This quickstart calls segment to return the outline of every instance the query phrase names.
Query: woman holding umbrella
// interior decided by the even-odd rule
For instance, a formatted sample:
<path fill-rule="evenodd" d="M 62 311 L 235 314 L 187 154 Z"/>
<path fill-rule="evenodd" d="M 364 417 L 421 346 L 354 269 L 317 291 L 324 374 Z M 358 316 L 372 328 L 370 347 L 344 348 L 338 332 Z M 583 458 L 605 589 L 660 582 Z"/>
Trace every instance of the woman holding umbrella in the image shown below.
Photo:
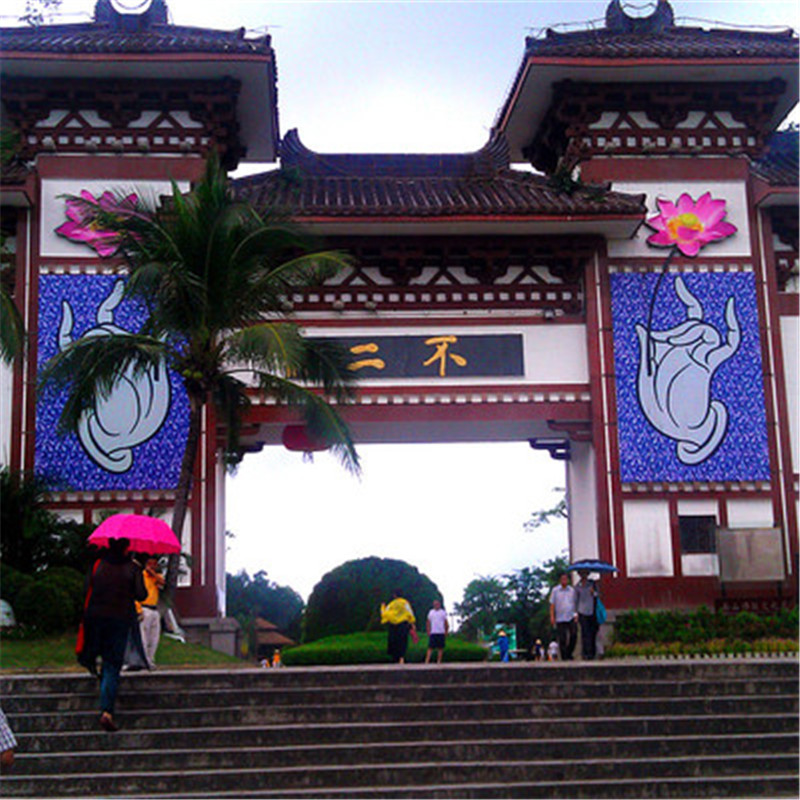
<path fill-rule="evenodd" d="M 116 695 L 128 637 L 132 626 L 138 625 L 134 601 L 144 602 L 148 595 L 141 566 L 130 557 L 128 550 L 147 553 L 179 553 L 181 548 L 177 538 L 165 522 L 157 518 L 134 514 L 117 514 L 105 520 L 89 537 L 88 542 L 105 549 L 92 569 L 84 608 L 83 637 L 79 634 L 79 641 L 76 650 L 79 662 L 97 676 L 96 658 L 102 657 L 102 667 L 100 691 L 100 727 L 109 732 L 119 729 L 113 718 Z"/>
<path fill-rule="evenodd" d="M 83 642 L 76 648 L 79 662 L 97 676 L 96 660 L 99 655 L 102 660 L 102 671 L 100 675 L 100 727 L 109 732 L 117 731 L 118 727 L 113 718 L 116 696 L 128 638 L 131 626 L 137 623 L 134 601 L 143 601 L 147 596 L 141 567 L 128 556 L 130 541 L 126 538 L 109 539 L 107 548 L 96 562 L 90 574 L 83 620 Z"/>
<path fill-rule="evenodd" d="M 578 621 L 580 628 L 582 659 L 587 660 L 594 660 L 596 656 L 596 639 L 599 628 L 596 615 L 596 600 L 598 596 L 597 586 L 594 581 L 589 580 L 589 571 L 585 569 L 578 570 L 579 580 L 575 587 L 577 602 Z"/>
<path fill-rule="evenodd" d="M 589 579 L 589 572 L 599 573 L 616 571 L 616 567 L 609 563 L 595 559 L 585 559 L 571 564 L 568 569 L 579 572 L 579 580 L 575 587 L 577 602 L 578 619 L 580 627 L 582 656 L 584 660 L 595 660 L 597 652 L 597 647 L 596 643 L 599 626 L 597 615 L 597 606 L 600 601 L 599 589 L 596 582 Z"/>

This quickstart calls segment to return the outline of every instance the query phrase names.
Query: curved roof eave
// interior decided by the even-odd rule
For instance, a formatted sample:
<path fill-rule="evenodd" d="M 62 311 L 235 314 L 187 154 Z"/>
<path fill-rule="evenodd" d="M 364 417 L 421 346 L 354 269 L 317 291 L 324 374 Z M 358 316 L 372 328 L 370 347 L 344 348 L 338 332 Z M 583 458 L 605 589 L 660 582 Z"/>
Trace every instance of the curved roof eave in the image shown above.
<path fill-rule="evenodd" d="M 279 137 L 277 88 L 277 74 L 274 52 L 268 43 L 252 49 L 208 50 L 196 47 L 173 51 L 156 49 L 115 52 L 107 49 L 73 51 L 38 49 L 14 49 L 14 39 L 0 41 L 0 54 L 3 76 L 48 79 L 91 79 L 96 77 L 101 63 L 103 79 L 146 79 L 215 80 L 228 77 L 237 80 L 241 86 L 237 112 L 239 116 L 240 135 L 247 152 L 242 161 L 264 163 L 273 163 L 277 157 Z"/>
<path fill-rule="evenodd" d="M 674 59 L 654 58 L 621 59 L 590 57 L 546 57 L 525 55 L 506 99 L 497 115 L 493 129 L 507 137 L 512 163 L 528 163 L 521 151 L 534 136 L 551 103 L 553 85 L 563 80 L 584 81 L 595 83 L 662 83 L 670 80 L 686 83 L 715 83 L 739 81 L 767 81 L 779 78 L 785 82 L 786 89 L 772 116 L 772 125 L 776 128 L 798 102 L 798 63 L 796 59 L 689 59 L 678 62 Z"/>

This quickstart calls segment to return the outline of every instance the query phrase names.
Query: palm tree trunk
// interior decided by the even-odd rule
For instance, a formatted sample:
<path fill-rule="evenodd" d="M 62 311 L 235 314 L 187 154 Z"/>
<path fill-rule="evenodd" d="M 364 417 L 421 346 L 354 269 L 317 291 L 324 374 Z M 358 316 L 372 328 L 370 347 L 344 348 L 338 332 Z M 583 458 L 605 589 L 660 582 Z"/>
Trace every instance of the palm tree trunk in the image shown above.
<path fill-rule="evenodd" d="M 172 529 L 179 541 L 182 541 L 182 532 L 190 499 L 192 482 L 199 447 L 204 399 L 189 392 L 189 400 L 190 408 L 188 433 L 180 470 L 179 480 L 176 490 L 172 521 Z M 174 554 L 169 557 L 167 572 L 167 595 L 174 600 L 179 574 L 180 554 Z"/>

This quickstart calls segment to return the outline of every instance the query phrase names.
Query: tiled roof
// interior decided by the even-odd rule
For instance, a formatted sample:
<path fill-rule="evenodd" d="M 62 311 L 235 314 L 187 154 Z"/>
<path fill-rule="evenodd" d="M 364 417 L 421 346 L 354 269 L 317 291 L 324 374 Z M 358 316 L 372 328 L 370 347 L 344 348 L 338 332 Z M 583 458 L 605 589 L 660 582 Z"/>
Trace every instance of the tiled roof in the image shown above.
<path fill-rule="evenodd" d="M 0 49 L 5 52 L 21 52 L 62 54 L 115 53 L 151 53 L 156 54 L 186 52 L 244 54 L 271 54 L 270 39 L 267 35 L 253 39 L 245 38 L 244 29 L 228 32 L 169 25 L 153 27 L 145 31 L 130 33 L 113 29 L 101 24 L 85 24 L 54 26 L 43 26 L 36 28 L 0 28 Z"/>
<path fill-rule="evenodd" d="M 787 30 L 775 33 L 717 29 L 709 30 L 675 26 L 652 32 L 624 32 L 609 29 L 589 30 L 561 33 L 549 29 L 545 38 L 526 38 L 526 56 L 533 58 L 597 58 L 620 59 L 645 58 L 679 60 L 690 58 L 711 59 L 733 58 L 745 60 L 753 58 L 798 59 L 798 39 L 793 30 Z"/>
<path fill-rule="evenodd" d="M 264 35 L 254 38 L 246 38 L 244 28 L 232 31 L 222 31 L 169 24 L 165 0 L 155 0 L 145 13 L 139 15 L 118 13 L 108 0 L 98 0 L 95 9 L 95 17 L 92 23 L 68 24 L 5 28 L 0 29 L 0 48 L 5 52 L 62 54 L 135 53 L 185 53 L 272 54 L 269 35 Z"/>
<path fill-rule="evenodd" d="M 570 194 L 553 187 L 546 177 L 509 169 L 507 146 L 501 137 L 496 137 L 476 153 L 431 155 L 379 154 L 317 154 L 302 146 L 296 131 L 289 131 L 281 146 L 281 169 L 239 179 L 234 182 L 235 192 L 261 209 L 275 206 L 286 209 L 295 217 L 401 217 L 479 216 L 490 217 L 589 215 L 642 215 L 645 210 L 643 197 L 608 191 L 601 187 L 582 188 Z"/>
<path fill-rule="evenodd" d="M 767 142 L 767 148 L 763 156 L 753 163 L 753 171 L 769 183 L 775 186 L 798 186 L 800 182 L 800 165 L 798 157 L 798 148 L 800 140 L 800 133 L 797 129 L 775 132 Z"/>

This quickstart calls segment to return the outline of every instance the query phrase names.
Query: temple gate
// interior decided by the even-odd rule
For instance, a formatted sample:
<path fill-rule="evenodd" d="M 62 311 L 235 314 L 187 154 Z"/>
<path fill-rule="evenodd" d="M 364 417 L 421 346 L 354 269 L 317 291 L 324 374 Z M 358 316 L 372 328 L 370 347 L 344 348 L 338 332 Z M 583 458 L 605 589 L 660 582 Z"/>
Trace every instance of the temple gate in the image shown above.
<path fill-rule="evenodd" d="M 354 266 L 314 292 L 284 299 L 308 336 L 337 338 L 349 349 L 360 380 L 356 402 L 342 410 L 358 442 L 527 441 L 566 464 L 572 558 L 600 557 L 619 566 L 605 591 L 610 609 L 746 603 L 765 608 L 796 597 L 798 477 L 797 131 L 774 132 L 797 101 L 798 40 L 795 34 L 687 28 L 676 25 L 670 4 L 662 0 L 650 18 L 630 18 L 617 0 L 608 4 L 605 28 L 528 38 L 524 58 L 485 148 L 469 154 L 320 154 L 305 148 L 295 130 L 278 140 L 274 58 L 269 39 L 168 25 L 163 0 L 155 0 L 144 15 L 127 14 L 99 0 L 93 24 L 3 30 L 3 121 L 21 132 L 20 159 L 2 168 L 3 225 L 11 244 L 17 302 L 34 337 L 26 359 L 4 374 L 3 461 L 13 468 L 52 471 L 69 464 L 69 486 L 52 494 L 53 508 L 89 522 L 103 509 L 140 511 L 170 505 L 187 417 L 179 379 L 160 388 L 160 419 L 136 419 L 125 442 L 106 437 L 125 410 L 108 410 L 106 424 L 68 441 L 54 435 L 59 399 L 35 397 L 36 369 L 65 341 L 101 329 L 135 330 L 143 312 L 118 303 L 122 266 L 94 235 L 75 227 L 65 195 L 87 192 L 99 202 L 109 190 L 164 192 L 172 179 L 188 188 L 214 147 L 232 170 L 242 160 L 280 163 L 280 168 L 234 181 L 235 192 L 262 210 L 280 208 L 332 246 L 354 254 Z M 184 545 L 195 557 L 177 598 L 185 618 L 214 618 L 224 613 L 224 470 L 217 456 L 217 424 L 207 414 Z M 281 442 L 297 421 L 288 408 L 255 398 L 244 433 L 250 448 Z"/>

